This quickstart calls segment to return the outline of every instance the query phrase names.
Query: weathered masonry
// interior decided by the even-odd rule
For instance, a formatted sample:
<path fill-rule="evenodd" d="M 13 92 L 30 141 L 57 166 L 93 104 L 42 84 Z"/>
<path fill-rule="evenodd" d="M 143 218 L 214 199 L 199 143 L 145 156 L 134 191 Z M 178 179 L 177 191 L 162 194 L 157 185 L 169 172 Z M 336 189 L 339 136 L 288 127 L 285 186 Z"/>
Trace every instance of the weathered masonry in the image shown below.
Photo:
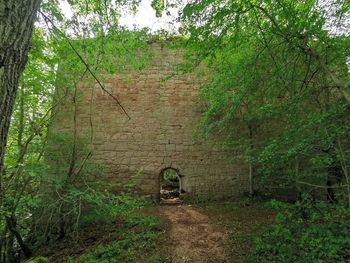
<path fill-rule="evenodd" d="M 198 104 L 198 86 L 191 75 L 175 75 L 165 81 L 165 78 L 173 73 L 177 64 L 182 59 L 181 51 L 176 49 L 164 48 L 159 44 L 152 44 L 152 49 L 155 53 L 146 69 L 140 72 L 131 71 L 122 74 L 110 76 L 104 84 L 109 91 L 118 98 L 132 119 L 128 119 L 114 100 L 97 86 L 91 87 L 82 84 L 78 91 L 79 97 L 77 101 L 76 114 L 77 134 L 89 136 L 92 123 L 93 129 L 93 136 L 91 146 L 92 154 L 91 160 L 106 167 L 104 175 L 96 176 L 95 180 L 107 180 L 107 182 L 135 183 L 137 191 L 142 194 L 151 195 L 156 199 L 159 195 L 159 181 L 162 170 L 170 167 L 176 170 L 180 176 L 182 189 L 188 196 L 205 195 L 231 195 L 236 196 L 247 190 L 247 171 L 241 166 L 235 165 L 228 159 L 229 155 L 211 142 L 198 142 L 193 137 L 193 132 L 200 118 L 200 110 Z M 73 129 L 74 106 L 68 97 L 60 106 L 50 131 L 56 131 L 72 133 Z"/>

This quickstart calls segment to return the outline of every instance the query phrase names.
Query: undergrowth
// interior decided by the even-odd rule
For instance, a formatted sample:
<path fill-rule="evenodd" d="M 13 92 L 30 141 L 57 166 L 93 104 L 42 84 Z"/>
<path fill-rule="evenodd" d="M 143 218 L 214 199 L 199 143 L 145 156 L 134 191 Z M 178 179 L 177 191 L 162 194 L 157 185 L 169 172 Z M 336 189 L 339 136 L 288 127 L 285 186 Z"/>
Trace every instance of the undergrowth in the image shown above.
<path fill-rule="evenodd" d="M 116 195 L 94 192 L 94 195 L 90 194 L 86 198 L 88 202 L 88 213 L 83 213 L 80 219 L 80 224 L 79 235 L 55 242 L 40 249 L 40 256 L 30 259 L 26 263 L 56 262 L 77 263 L 86 263 L 143 262 L 154 263 L 161 262 L 161 258 L 156 245 L 163 232 L 161 221 L 157 217 L 147 213 L 147 209 L 151 207 L 151 203 L 146 201 L 137 199 L 128 195 Z"/>
<path fill-rule="evenodd" d="M 274 200 L 267 202 L 263 202 L 244 200 L 237 202 L 200 202 L 200 204 L 218 224 L 227 228 L 232 257 L 238 262 L 258 263 L 270 262 L 283 263 L 287 262 L 304 263 L 343 262 L 350 262 L 350 210 L 342 205 L 315 200 L 309 196 L 305 195 L 298 202 L 288 203 Z"/>
<path fill-rule="evenodd" d="M 156 217 L 143 214 L 133 214 L 125 218 L 125 225 L 119 227 L 119 228 L 114 234 L 110 243 L 98 245 L 91 250 L 87 252 L 75 259 L 69 259 L 66 263 L 95 263 L 132 262 L 146 262 L 153 263 L 160 262 L 160 256 L 157 254 L 155 242 L 159 236 L 160 232 L 158 227 L 159 223 Z"/>
<path fill-rule="evenodd" d="M 298 262 L 302 263 L 327 262 L 350 262 L 350 210 L 339 205 L 319 201 L 317 202 L 308 197 L 304 197 L 301 201 L 291 204 L 275 201 L 270 202 L 270 206 L 279 210 L 274 224 L 266 228 L 261 235 L 258 235 L 253 242 L 253 252 L 247 260 L 249 262 Z"/>

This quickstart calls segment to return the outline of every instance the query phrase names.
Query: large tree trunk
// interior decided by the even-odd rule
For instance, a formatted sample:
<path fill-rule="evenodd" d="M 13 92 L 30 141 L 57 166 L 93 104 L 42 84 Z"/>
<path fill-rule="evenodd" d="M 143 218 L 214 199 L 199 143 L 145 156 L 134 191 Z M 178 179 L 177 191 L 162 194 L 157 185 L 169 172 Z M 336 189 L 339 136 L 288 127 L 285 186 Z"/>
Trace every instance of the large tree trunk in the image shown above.
<path fill-rule="evenodd" d="M 19 81 L 21 74 L 23 71 L 27 61 L 28 51 L 30 50 L 33 27 L 40 4 L 41 0 L 0 0 L 0 192 L 2 187 L 1 176 L 4 168 L 3 164 L 7 137 L 9 127 Z"/>

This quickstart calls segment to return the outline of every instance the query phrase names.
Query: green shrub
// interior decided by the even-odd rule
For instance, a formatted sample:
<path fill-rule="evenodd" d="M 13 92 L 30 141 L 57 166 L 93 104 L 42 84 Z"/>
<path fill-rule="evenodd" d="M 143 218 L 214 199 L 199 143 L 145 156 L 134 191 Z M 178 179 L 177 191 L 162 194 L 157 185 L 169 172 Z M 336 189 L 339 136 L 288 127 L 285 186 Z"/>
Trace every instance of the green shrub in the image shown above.
<path fill-rule="evenodd" d="M 134 213 L 136 201 L 127 207 L 130 209 L 123 209 L 122 216 L 126 223 L 125 225 L 118 230 L 117 236 L 118 238 L 106 244 L 99 245 L 85 254 L 74 260 L 72 259 L 67 262 L 86 263 L 93 263 L 97 262 L 102 263 L 127 262 L 161 262 L 155 250 L 156 248 L 156 240 L 159 235 L 158 226 L 160 224 L 157 218 L 153 216 L 149 216 L 142 213 Z M 149 257 L 149 261 L 144 260 Z M 148 257 L 144 257 L 146 253 Z"/>
<path fill-rule="evenodd" d="M 271 226 L 260 236 L 255 239 L 254 244 L 254 251 L 252 255 L 247 261 L 252 262 L 290 262 L 301 262 L 305 263 L 312 262 L 348 262 L 350 259 L 350 210 L 340 206 L 333 205 L 323 202 L 316 202 L 308 197 L 304 197 L 303 200 L 293 205 L 274 201 L 270 204 L 281 211 L 277 214 L 275 223 Z"/>
<path fill-rule="evenodd" d="M 163 174 L 163 178 L 165 181 L 176 182 L 178 181 L 178 177 L 177 172 L 173 169 L 166 169 L 168 170 L 164 170 Z"/>
<path fill-rule="evenodd" d="M 48 262 L 48 258 L 41 256 L 37 256 L 39 257 L 32 258 L 24 262 L 27 263 L 43 263 Z"/>

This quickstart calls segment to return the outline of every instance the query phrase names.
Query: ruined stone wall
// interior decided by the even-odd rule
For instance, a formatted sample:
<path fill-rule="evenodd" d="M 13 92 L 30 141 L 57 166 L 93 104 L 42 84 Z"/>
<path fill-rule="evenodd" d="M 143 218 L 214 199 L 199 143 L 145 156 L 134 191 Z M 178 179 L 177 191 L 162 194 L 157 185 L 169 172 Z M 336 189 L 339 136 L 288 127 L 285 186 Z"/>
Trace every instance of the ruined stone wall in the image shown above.
<path fill-rule="evenodd" d="M 140 72 L 136 71 L 131 71 L 108 77 L 104 83 L 107 89 L 118 98 L 130 116 L 130 121 L 114 100 L 96 85 L 81 85 L 78 91 L 77 124 L 78 134 L 90 136 L 91 123 L 93 128 L 92 153 L 92 160 L 106 167 L 107 172 L 95 179 L 126 183 L 131 181 L 135 182 L 140 193 L 147 194 L 157 197 L 159 193 L 159 179 L 161 171 L 167 167 L 171 167 L 177 170 L 181 178 L 182 189 L 190 195 L 238 195 L 247 190 L 247 170 L 240 165 L 234 164 L 228 160 L 229 154 L 223 151 L 211 141 L 205 142 L 197 142 L 193 137 L 193 131 L 198 123 L 200 116 L 200 111 L 198 103 L 198 90 L 199 86 L 192 75 L 175 75 L 165 81 L 165 78 L 173 73 L 182 56 L 181 50 L 176 49 L 164 48 L 158 43 L 151 46 L 153 54 L 148 67 Z M 71 99 L 66 99 L 58 110 L 50 131 L 72 132 L 74 111 Z"/>

